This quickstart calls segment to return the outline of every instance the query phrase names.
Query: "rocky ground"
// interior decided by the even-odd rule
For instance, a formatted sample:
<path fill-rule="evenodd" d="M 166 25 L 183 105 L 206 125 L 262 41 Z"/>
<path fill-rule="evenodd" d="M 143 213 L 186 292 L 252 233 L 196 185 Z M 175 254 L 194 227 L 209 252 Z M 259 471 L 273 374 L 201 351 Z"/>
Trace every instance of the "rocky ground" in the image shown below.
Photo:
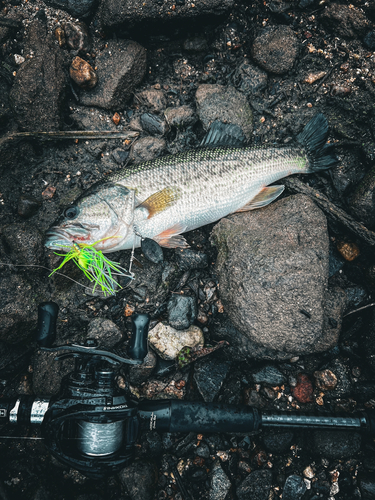
<path fill-rule="evenodd" d="M 39 303 L 51 299 L 60 305 L 56 343 L 96 337 L 103 346 L 124 345 L 129 341 L 132 311 L 147 312 L 152 316 L 151 350 L 142 369 L 122 373 L 118 381 L 138 398 L 172 398 L 251 405 L 264 410 L 334 411 L 346 414 L 375 408 L 375 309 L 372 305 L 375 282 L 374 138 L 375 134 L 375 1 L 348 2 L 211 0 L 202 1 L 74 0 L 13 0 L 0 2 L 0 206 L 0 377 L 4 396 L 19 394 L 57 394 L 62 377 L 73 368 L 69 360 L 57 364 L 51 356 L 36 350 L 33 341 Z M 166 250 L 164 264 L 151 264 L 138 249 L 135 254 L 142 267 L 135 268 L 135 281 L 111 298 L 92 296 L 87 289 L 63 276 L 47 277 L 60 259 L 43 247 L 44 233 L 65 207 L 94 182 L 123 165 L 198 146 L 214 119 L 237 125 L 252 145 L 288 145 L 317 111 L 326 115 L 340 163 L 330 171 L 289 180 L 281 199 L 258 211 L 235 215 L 187 234 L 190 250 Z M 139 439 L 136 463 L 104 481 L 93 481 L 50 457 L 41 440 L 0 440 L 0 499 L 69 499 L 89 500 L 116 499 L 294 499 L 375 499 L 375 441 L 352 432 L 274 430 L 251 435 L 144 433 Z M 80 271 L 68 265 L 63 273 L 84 285 Z M 127 268 L 129 251 L 112 255 Z M 37 132 L 65 132 L 51 142 Z M 185 345 L 193 347 L 193 354 L 180 353 Z M 191 363 L 172 364 L 185 356 Z M 38 436 L 28 429 L 28 437 Z"/>

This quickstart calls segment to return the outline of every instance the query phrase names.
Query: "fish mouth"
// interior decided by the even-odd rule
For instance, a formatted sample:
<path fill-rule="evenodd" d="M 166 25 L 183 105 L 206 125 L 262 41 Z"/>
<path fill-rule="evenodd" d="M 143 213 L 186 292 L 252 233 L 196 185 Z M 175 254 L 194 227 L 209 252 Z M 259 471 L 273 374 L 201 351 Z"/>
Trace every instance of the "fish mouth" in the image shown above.
<path fill-rule="evenodd" d="M 87 241 L 90 237 L 90 233 L 82 227 L 73 227 L 68 229 L 64 229 L 60 227 L 51 227 L 46 233 L 45 246 L 50 249 L 55 250 L 60 250 L 65 247 L 69 249 L 74 241 L 79 242 Z"/>

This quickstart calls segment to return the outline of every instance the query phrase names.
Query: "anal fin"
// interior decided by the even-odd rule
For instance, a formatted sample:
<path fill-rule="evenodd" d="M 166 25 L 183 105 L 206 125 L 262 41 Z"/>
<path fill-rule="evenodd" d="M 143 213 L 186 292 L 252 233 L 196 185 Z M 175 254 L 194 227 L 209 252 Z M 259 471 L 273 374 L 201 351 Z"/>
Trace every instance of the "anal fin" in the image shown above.
<path fill-rule="evenodd" d="M 260 208 L 266 206 L 276 199 L 280 194 L 284 191 L 285 187 L 284 185 L 274 185 L 276 186 L 265 187 L 247 204 L 235 212 L 244 212 Z"/>

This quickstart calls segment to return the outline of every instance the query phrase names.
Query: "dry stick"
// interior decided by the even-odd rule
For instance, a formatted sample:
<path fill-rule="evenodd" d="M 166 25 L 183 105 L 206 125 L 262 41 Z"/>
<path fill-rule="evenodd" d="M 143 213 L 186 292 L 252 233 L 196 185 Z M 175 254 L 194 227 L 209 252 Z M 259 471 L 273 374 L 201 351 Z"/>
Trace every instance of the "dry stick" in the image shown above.
<path fill-rule="evenodd" d="M 139 137 L 139 132 L 133 131 L 38 131 L 36 132 L 19 132 L 10 134 L 2 139 L 9 141 L 20 139 L 27 139 L 29 138 L 34 139 L 51 140 L 74 139 L 129 139 Z"/>
<path fill-rule="evenodd" d="M 343 210 L 331 202 L 329 200 L 324 194 L 312 188 L 296 178 L 291 178 L 284 181 L 287 188 L 294 192 L 305 194 L 315 201 L 315 202 L 326 214 L 331 220 L 344 226 L 349 231 L 371 246 L 375 246 L 375 232 L 369 230 L 362 224 L 358 222 Z"/>

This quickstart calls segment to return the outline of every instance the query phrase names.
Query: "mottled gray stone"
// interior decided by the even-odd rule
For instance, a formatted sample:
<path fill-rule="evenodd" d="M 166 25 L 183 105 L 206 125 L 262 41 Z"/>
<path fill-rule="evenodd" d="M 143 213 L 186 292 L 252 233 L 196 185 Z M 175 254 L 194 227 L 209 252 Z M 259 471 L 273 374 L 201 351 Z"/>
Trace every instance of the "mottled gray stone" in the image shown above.
<path fill-rule="evenodd" d="M 329 244 L 326 219 L 320 209 L 305 195 L 296 195 L 281 200 L 265 208 L 222 219 L 214 228 L 212 238 L 218 249 L 216 271 L 219 278 L 221 298 L 226 312 L 237 329 L 250 341 L 268 349 L 296 355 L 323 351 L 333 347 L 337 342 L 341 324 L 341 314 L 344 307 L 344 293 L 340 290 L 328 291 Z"/>
<path fill-rule="evenodd" d="M 289 26 L 277 26 L 265 28 L 261 34 L 255 39 L 251 50 L 253 58 L 257 64 L 267 71 L 272 73 L 281 74 L 285 73 L 291 70 L 298 54 L 298 40 Z"/>
<path fill-rule="evenodd" d="M 151 160 L 161 155 L 161 153 L 165 150 L 166 146 L 165 140 L 160 138 L 154 137 L 145 137 L 140 139 L 133 144 L 131 149 L 130 156 L 131 160 L 135 163 L 139 163 L 145 161 Z"/>
<path fill-rule="evenodd" d="M 144 48 L 136 42 L 128 40 L 108 40 L 104 49 L 98 52 L 95 60 L 97 69 L 96 72 L 98 78 L 98 82 L 94 89 L 87 91 L 81 91 L 80 96 L 80 103 L 86 106 L 94 106 L 106 109 L 117 111 L 121 110 L 132 95 L 135 88 L 143 79 L 146 69 L 146 52 Z"/>
<path fill-rule="evenodd" d="M 211 470 L 210 485 L 209 500 L 225 500 L 229 491 L 231 487 L 231 483 L 221 466 L 220 461 L 216 460 Z"/>
<path fill-rule="evenodd" d="M 95 339 L 100 347 L 109 348 L 120 342 L 123 338 L 120 330 L 115 323 L 108 319 L 100 318 L 95 318 L 89 323 L 87 333 L 87 338 L 91 338 Z"/>
<path fill-rule="evenodd" d="M 195 362 L 194 373 L 194 379 L 197 385 L 197 387 L 205 402 L 213 402 L 217 396 L 231 367 L 231 361 L 224 361 L 216 359 L 204 359 L 204 358 Z"/>
<path fill-rule="evenodd" d="M 238 486 L 237 491 L 237 496 L 239 500 L 268 500 L 270 492 L 272 485 L 272 472 L 268 470 L 255 470 L 248 475 L 242 483 Z"/>
<path fill-rule="evenodd" d="M 154 493 L 157 481 L 157 469 L 154 463 L 141 460 L 139 460 L 120 471 L 119 476 L 121 482 L 128 492 L 129 495 L 132 500 L 152 500 L 154 497 Z"/>
<path fill-rule="evenodd" d="M 201 84 L 196 91 L 196 99 L 198 115 L 203 125 L 205 130 L 208 130 L 212 123 L 217 120 L 239 126 L 248 140 L 250 139 L 253 129 L 253 117 L 251 109 L 245 96 L 238 91 L 233 87 L 229 86 L 206 84 Z"/>
<path fill-rule="evenodd" d="M 326 457 L 329 459 L 337 459 L 352 458 L 360 451 L 362 437 L 358 432 L 334 430 L 320 430 L 313 433 L 313 440 L 311 444 L 312 450 L 315 454 Z"/>
<path fill-rule="evenodd" d="M 290 475 L 286 480 L 283 490 L 283 500 L 301 500 L 302 496 L 306 491 L 306 485 L 302 477 L 295 475 Z"/>

